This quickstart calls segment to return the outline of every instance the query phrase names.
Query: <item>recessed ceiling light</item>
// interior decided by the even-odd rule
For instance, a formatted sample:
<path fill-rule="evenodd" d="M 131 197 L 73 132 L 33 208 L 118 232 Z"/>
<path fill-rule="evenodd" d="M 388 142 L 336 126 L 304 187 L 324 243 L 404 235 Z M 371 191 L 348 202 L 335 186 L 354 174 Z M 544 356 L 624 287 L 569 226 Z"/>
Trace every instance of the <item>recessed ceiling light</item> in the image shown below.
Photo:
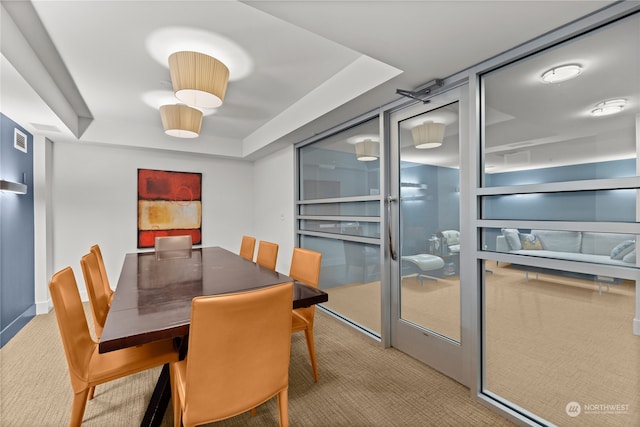
<path fill-rule="evenodd" d="M 626 104 L 626 99 L 611 99 L 613 100 L 604 101 L 596 105 L 595 109 L 590 112 L 594 116 L 605 116 L 615 114 L 621 112 Z"/>
<path fill-rule="evenodd" d="M 541 77 L 544 83 L 554 83 L 563 81 L 568 80 L 577 76 L 581 73 L 582 69 L 581 65 L 575 64 L 570 64 L 561 66 L 550 69 L 541 75 Z"/>

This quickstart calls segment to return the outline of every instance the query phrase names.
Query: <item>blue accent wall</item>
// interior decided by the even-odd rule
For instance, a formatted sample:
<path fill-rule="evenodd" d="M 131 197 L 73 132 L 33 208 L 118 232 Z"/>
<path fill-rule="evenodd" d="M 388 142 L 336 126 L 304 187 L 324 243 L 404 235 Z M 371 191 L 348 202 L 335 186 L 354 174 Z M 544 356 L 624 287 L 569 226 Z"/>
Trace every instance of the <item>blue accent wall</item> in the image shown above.
<path fill-rule="evenodd" d="M 0 192 L 0 347 L 11 339 L 35 314 L 34 261 L 34 209 L 33 186 L 33 135 L 0 112 L 0 179 L 24 183 L 28 186 L 27 194 L 22 195 L 11 193 Z M 14 131 L 16 127 L 27 136 L 27 153 L 14 148 Z"/>
<path fill-rule="evenodd" d="M 632 189 L 619 190 L 585 191 L 581 192 L 517 195 L 486 197 L 483 206 L 483 219 L 576 221 L 603 222 L 635 222 L 636 214 L 636 191 Z M 612 161 L 492 174 L 486 176 L 486 184 L 491 187 L 598 179 L 609 179 L 636 176 L 636 159 Z M 489 250 L 495 250 L 495 237 L 501 233 L 499 229 L 484 230 L 483 242 Z"/>
<path fill-rule="evenodd" d="M 401 215 L 402 243 L 402 254 L 407 255 L 418 253 L 426 253 L 428 239 L 438 232 L 445 230 L 459 230 L 460 207 L 459 192 L 459 173 L 458 169 L 406 162 L 401 162 L 400 183 L 411 184 L 425 184 L 427 189 L 415 188 L 401 185 L 402 211 Z"/>
<path fill-rule="evenodd" d="M 590 191 L 567 193 L 533 194 L 486 197 L 483 209 L 483 218 L 488 219 L 577 221 L 635 222 L 636 214 L 636 201 L 635 190 L 622 190 Z M 607 179 L 636 176 L 635 158 L 626 160 L 612 161 L 503 173 L 486 175 L 487 186 L 503 186 L 600 179 Z"/>
<path fill-rule="evenodd" d="M 536 169 L 492 174 L 486 174 L 486 187 L 532 184 L 573 181 L 578 180 L 609 179 L 636 176 L 635 167 L 636 159 L 622 160 L 554 167 Z"/>

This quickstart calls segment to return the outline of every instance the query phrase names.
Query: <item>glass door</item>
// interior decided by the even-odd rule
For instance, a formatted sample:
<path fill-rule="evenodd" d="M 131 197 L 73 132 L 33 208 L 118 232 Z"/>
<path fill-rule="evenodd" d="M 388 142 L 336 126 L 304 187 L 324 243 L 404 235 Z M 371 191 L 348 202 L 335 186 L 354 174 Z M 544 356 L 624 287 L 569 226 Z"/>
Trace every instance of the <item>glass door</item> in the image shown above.
<path fill-rule="evenodd" d="M 461 314 L 461 255 L 461 242 L 466 238 L 461 234 L 460 135 L 461 90 L 458 88 L 432 98 L 429 103 L 411 107 L 391 115 L 391 173 L 392 181 L 389 202 L 393 230 L 391 240 L 395 247 L 395 259 L 392 268 L 392 322 L 391 341 L 392 345 L 462 383 L 467 384 L 467 374 L 463 368 Z"/>

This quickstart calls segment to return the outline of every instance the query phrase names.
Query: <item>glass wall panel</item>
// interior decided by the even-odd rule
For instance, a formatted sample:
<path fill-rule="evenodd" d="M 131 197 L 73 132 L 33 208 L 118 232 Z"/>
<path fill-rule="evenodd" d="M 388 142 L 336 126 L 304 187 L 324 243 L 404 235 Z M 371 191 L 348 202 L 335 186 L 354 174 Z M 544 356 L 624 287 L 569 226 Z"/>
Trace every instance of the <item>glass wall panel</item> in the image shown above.
<path fill-rule="evenodd" d="M 365 237 L 380 238 L 380 228 L 379 223 L 356 222 L 344 221 L 303 220 L 300 220 L 300 230 L 309 231 L 317 231 L 342 235 L 359 236 Z"/>
<path fill-rule="evenodd" d="M 300 174 L 299 178 L 300 200 L 310 200 L 345 197 L 378 195 L 380 187 L 379 154 L 380 153 L 378 120 L 375 119 L 328 137 L 323 140 L 302 148 L 299 152 L 299 160 Z"/>
<path fill-rule="evenodd" d="M 551 258 L 572 261 L 629 267 L 637 266 L 636 246 L 637 236 L 632 234 L 579 231 L 552 230 L 516 228 L 487 228 L 482 230 L 481 235 L 483 247 L 489 251 L 501 252 L 531 257 Z"/>
<path fill-rule="evenodd" d="M 582 191 L 576 192 L 539 193 L 487 196 L 482 198 L 483 215 L 484 219 L 546 220 L 563 221 L 626 222 L 636 222 L 636 189 L 620 189 L 616 190 Z"/>
<path fill-rule="evenodd" d="M 365 216 L 380 217 L 380 206 L 379 201 L 375 200 L 374 201 L 360 202 L 338 203 L 308 204 L 300 205 L 300 215 L 319 216 L 331 216 L 335 215 L 354 216 Z"/>
<path fill-rule="evenodd" d="M 485 186 L 515 185 L 636 176 L 635 159 L 637 159 L 636 116 L 640 110 L 640 89 L 639 18 L 634 16 L 518 62 L 511 64 L 484 76 L 482 83 L 484 90 L 484 146 Z M 563 71 L 560 66 L 572 66 L 579 72 L 573 78 L 546 83 L 542 75 L 560 75 Z"/>
<path fill-rule="evenodd" d="M 515 186 L 514 194 L 482 195 L 477 198 L 481 220 L 517 222 L 519 228 L 480 228 L 481 248 L 489 258 L 483 271 L 482 392 L 545 424 L 568 426 L 640 426 L 640 337 L 635 319 L 640 319 L 640 305 L 636 282 L 638 261 L 635 230 L 623 234 L 612 231 L 614 222 L 617 230 L 639 223 L 638 187 L 628 189 L 628 178 L 638 176 L 637 158 L 640 145 L 640 13 L 622 19 L 481 76 L 482 152 L 482 186 L 504 194 Z M 603 224 L 598 231 L 549 230 L 539 224 L 542 220 L 569 223 L 568 229 L 579 230 L 582 222 Z M 509 253 L 509 263 L 497 262 L 488 251 Z M 519 185 L 534 185 L 535 194 L 515 194 Z"/>
<path fill-rule="evenodd" d="M 302 235 L 300 246 L 323 253 L 323 259 L 319 287 L 329 294 L 329 301 L 321 305 L 343 316 L 360 326 L 379 335 L 381 327 L 380 308 L 380 246 L 347 241 L 345 241 Z"/>
<path fill-rule="evenodd" d="M 321 252 L 323 257 L 319 286 L 329 294 L 329 301 L 321 306 L 343 318 L 377 336 L 381 334 L 380 272 L 381 268 L 380 231 L 380 155 L 379 118 L 375 117 L 298 149 L 299 187 L 297 226 L 299 246 Z"/>
<path fill-rule="evenodd" d="M 598 281 L 596 277 L 584 275 L 578 278 L 574 272 L 558 271 L 537 272 L 529 267 L 488 261 L 489 270 L 484 275 L 485 332 L 484 337 L 484 386 L 487 391 L 499 396 L 515 408 L 534 414 L 556 425 L 567 426 L 637 426 L 640 419 L 640 396 L 638 389 L 640 374 L 640 338 L 631 332 L 630 321 L 634 316 L 635 294 L 635 282 L 611 277 L 609 282 Z"/>
<path fill-rule="evenodd" d="M 636 160 L 632 158 L 626 159 L 607 161 L 597 161 L 590 163 L 549 167 L 544 167 L 544 165 L 535 169 L 521 169 L 513 167 L 510 171 L 504 172 L 491 172 L 496 169 L 490 165 L 486 166 L 485 187 L 516 185 L 539 184 L 547 183 L 586 180 L 601 179 L 622 178 L 636 175 Z M 630 142 L 634 142 L 632 138 Z"/>

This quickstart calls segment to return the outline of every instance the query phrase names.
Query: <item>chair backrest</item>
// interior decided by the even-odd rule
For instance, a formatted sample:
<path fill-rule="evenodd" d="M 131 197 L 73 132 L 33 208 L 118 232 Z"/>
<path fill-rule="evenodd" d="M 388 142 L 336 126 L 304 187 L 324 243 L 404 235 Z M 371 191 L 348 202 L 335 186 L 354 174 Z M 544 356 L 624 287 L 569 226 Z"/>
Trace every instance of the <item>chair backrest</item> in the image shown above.
<path fill-rule="evenodd" d="M 157 259 L 186 258 L 191 257 L 192 243 L 192 239 L 191 235 L 182 235 L 178 236 L 164 236 L 155 238 L 155 250 Z"/>
<path fill-rule="evenodd" d="M 321 268 L 322 254 L 318 252 L 307 249 L 295 247 L 293 251 L 289 276 L 295 280 L 317 288 L 318 286 Z"/>
<path fill-rule="evenodd" d="M 190 420 L 194 425 L 235 415 L 255 407 L 288 387 L 288 373 L 290 356 L 293 286 L 291 282 L 247 292 L 194 298 L 192 305 L 186 372 L 185 405 L 189 408 Z"/>
<path fill-rule="evenodd" d="M 96 337 L 100 338 L 109 309 L 109 296 L 106 294 L 98 261 L 95 253 L 91 252 L 81 257 L 81 265 L 85 284 L 89 298 Z"/>
<path fill-rule="evenodd" d="M 49 289 L 62 341 L 68 365 L 72 387 L 76 392 L 85 388 L 88 381 L 89 366 L 91 355 L 94 351 L 97 344 L 91 337 L 83 306 L 73 271 L 70 266 L 54 274 L 49 284 Z"/>
<path fill-rule="evenodd" d="M 279 245 L 275 243 L 264 241 L 260 241 L 256 258 L 256 263 L 262 266 L 270 269 L 274 271 L 276 267 Z"/>
<path fill-rule="evenodd" d="M 102 281 L 105 289 L 105 293 L 110 297 L 115 292 L 111 289 L 103 257 L 99 246 L 100 245 L 96 244 L 92 246 L 89 251 L 95 254 L 97 259 L 100 271 L 102 277 Z"/>
<path fill-rule="evenodd" d="M 244 258 L 250 261 L 253 261 L 254 253 L 255 250 L 256 238 L 254 237 L 244 235 L 242 238 L 240 250 L 239 255 Z"/>
<path fill-rule="evenodd" d="M 460 232 L 457 230 L 444 230 L 439 233 L 445 240 L 447 245 L 455 245 L 460 244 Z"/>
<path fill-rule="evenodd" d="M 321 267 L 322 253 L 307 249 L 295 247 L 293 251 L 289 276 L 295 280 L 314 287 L 318 288 Z M 299 308 L 294 310 L 297 314 L 305 319 L 308 323 L 312 323 L 315 315 L 315 304 L 309 307 Z"/>
<path fill-rule="evenodd" d="M 164 236 L 155 238 L 155 251 L 164 251 L 183 250 L 192 248 L 192 239 L 191 235 L 181 235 L 179 236 Z"/>

